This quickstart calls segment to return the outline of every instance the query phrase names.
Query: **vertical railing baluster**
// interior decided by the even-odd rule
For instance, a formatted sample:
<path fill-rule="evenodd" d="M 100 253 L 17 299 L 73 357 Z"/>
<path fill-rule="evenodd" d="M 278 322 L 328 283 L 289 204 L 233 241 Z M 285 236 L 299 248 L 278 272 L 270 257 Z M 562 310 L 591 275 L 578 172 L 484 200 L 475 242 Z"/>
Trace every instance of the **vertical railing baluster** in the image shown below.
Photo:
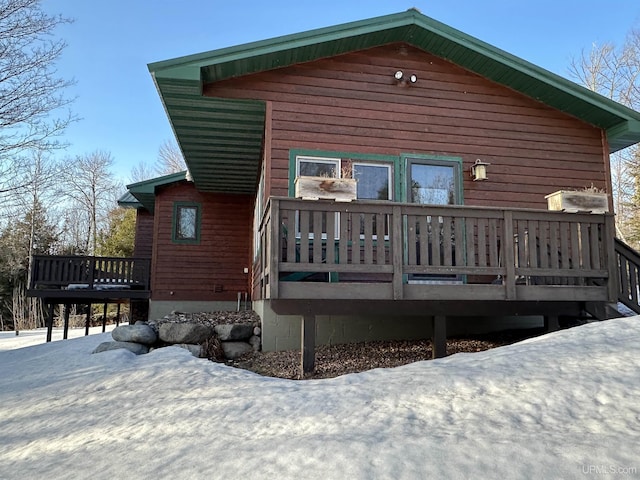
<path fill-rule="evenodd" d="M 373 221 L 374 215 L 370 213 L 365 213 L 364 216 L 364 264 L 369 265 L 373 265 Z"/>
<path fill-rule="evenodd" d="M 336 250 L 335 246 L 336 226 L 336 214 L 331 211 L 325 211 L 326 219 L 326 251 L 325 255 L 327 264 L 336 264 Z"/>
<path fill-rule="evenodd" d="M 412 215 L 407 215 L 407 248 L 408 264 L 413 266 L 418 264 L 417 258 L 417 254 L 418 250 L 416 246 L 417 244 L 417 221 L 416 216 Z M 428 262 L 423 261 L 425 265 Z"/>
<path fill-rule="evenodd" d="M 452 266 L 452 251 L 453 245 L 451 224 L 453 220 L 450 216 L 443 216 L 442 238 L 441 245 L 442 250 L 443 254 L 443 266 Z"/>
<path fill-rule="evenodd" d="M 419 265 L 433 265 L 429 256 L 430 247 L 429 246 L 432 241 L 428 226 L 427 217 L 426 215 L 420 215 L 415 217 L 417 223 L 416 230 L 417 236 L 416 251 L 419 252 Z M 413 246 L 412 242 L 411 246 Z"/>
<path fill-rule="evenodd" d="M 503 252 L 505 271 L 504 288 L 505 286 L 505 300 L 512 300 L 516 298 L 516 276 L 515 272 L 517 251 L 516 253 L 515 241 L 513 212 L 506 210 L 503 213 L 504 217 L 503 219 L 504 225 Z"/>
<path fill-rule="evenodd" d="M 299 210 L 300 241 L 299 263 L 309 264 L 309 210 Z"/>
<path fill-rule="evenodd" d="M 312 249 L 312 253 L 311 257 L 314 264 L 321 264 L 323 256 L 322 253 L 323 231 L 323 212 L 319 211 L 313 211 L 313 232 Z M 327 234 L 328 237 L 328 231 Z"/>
<path fill-rule="evenodd" d="M 376 214 L 375 218 L 376 220 L 376 265 L 382 265 L 386 264 L 385 254 L 386 232 L 386 216 L 382 214 Z"/>

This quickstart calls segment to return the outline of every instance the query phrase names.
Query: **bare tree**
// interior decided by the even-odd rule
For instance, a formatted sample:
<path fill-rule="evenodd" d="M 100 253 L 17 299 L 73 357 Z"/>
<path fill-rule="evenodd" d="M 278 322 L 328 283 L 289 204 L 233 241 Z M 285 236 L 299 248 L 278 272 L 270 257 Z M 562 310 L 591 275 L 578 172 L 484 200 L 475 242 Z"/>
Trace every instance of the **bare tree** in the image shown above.
<path fill-rule="evenodd" d="M 155 170 L 146 163 L 144 162 L 140 162 L 132 168 L 130 174 L 129 179 L 131 183 L 135 183 L 139 182 L 153 178 L 156 174 Z"/>
<path fill-rule="evenodd" d="M 47 15 L 41 8 L 40 0 L 0 0 L 0 193 L 11 192 L 22 187 L 16 180 L 14 168 L 21 154 L 28 150 L 49 150 L 64 146 L 56 139 L 75 118 L 69 111 L 62 112 L 73 100 L 64 96 L 64 90 L 74 82 L 56 76 L 55 64 L 66 46 L 65 41 L 54 39 L 53 34 L 56 27 L 71 21 L 63 17 Z"/>
<path fill-rule="evenodd" d="M 95 152 L 77 157 L 69 162 L 68 168 L 64 176 L 65 180 L 66 194 L 85 215 L 88 220 L 89 226 L 87 234 L 87 244 L 89 248 L 89 253 L 94 254 L 96 250 L 97 244 L 99 225 L 106 218 L 108 213 L 116 202 L 117 193 L 121 191 L 121 187 L 115 179 L 112 170 L 114 161 L 110 153 L 102 151 Z"/>
<path fill-rule="evenodd" d="M 20 183 L 25 186 L 21 195 L 15 195 L 22 211 L 26 211 L 37 212 L 39 208 L 44 209 L 44 205 L 56 205 L 54 199 L 59 193 L 57 186 L 59 178 L 61 172 L 58 165 L 42 151 L 35 151 L 31 158 L 23 165 L 23 169 L 20 175 Z M 42 226 L 36 223 L 42 219 L 32 214 L 29 218 L 29 234 L 27 254 L 28 272 L 30 275 L 32 257 L 36 248 L 36 230 Z"/>
<path fill-rule="evenodd" d="M 580 57 L 572 60 L 569 68 L 570 76 L 591 90 L 596 92 L 636 110 L 640 109 L 640 30 L 634 29 L 629 33 L 623 46 L 619 49 L 609 42 L 602 45 L 593 44 L 589 52 L 583 51 Z M 622 238 L 638 236 L 631 234 L 639 206 L 635 205 L 634 198 L 636 187 L 635 174 L 639 171 L 637 163 L 640 156 L 638 147 L 634 146 L 611 155 L 610 163 L 617 232 Z"/>
<path fill-rule="evenodd" d="M 156 171 L 158 175 L 166 175 L 187 170 L 187 167 L 182 154 L 177 144 L 171 141 L 165 141 L 159 149 L 157 162 L 156 163 Z"/>

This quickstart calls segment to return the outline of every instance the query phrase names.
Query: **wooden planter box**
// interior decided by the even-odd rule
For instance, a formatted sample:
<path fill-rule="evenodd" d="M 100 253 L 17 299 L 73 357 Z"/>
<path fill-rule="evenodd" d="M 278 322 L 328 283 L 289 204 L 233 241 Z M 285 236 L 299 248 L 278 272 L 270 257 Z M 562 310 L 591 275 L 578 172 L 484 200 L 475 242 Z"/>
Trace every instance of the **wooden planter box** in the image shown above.
<path fill-rule="evenodd" d="M 553 193 L 546 196 L 549 210 L 557 210 L 576 213 L 576 212 L 607 213 L 609 209 L 608 195 L 605 193 L 601 193 L 582 191 L 566 191 L 562 190 Z"/>
<path fill-rule="evenodd" d="M 351 201 L 357 199 L 357 182 L 355 179 L 345 178 L 315 177 L 307 176 L 300 176 L 295 179 L 295 198 L 318 200 L 316 199 L 332 199 L 336 201 Z"/>

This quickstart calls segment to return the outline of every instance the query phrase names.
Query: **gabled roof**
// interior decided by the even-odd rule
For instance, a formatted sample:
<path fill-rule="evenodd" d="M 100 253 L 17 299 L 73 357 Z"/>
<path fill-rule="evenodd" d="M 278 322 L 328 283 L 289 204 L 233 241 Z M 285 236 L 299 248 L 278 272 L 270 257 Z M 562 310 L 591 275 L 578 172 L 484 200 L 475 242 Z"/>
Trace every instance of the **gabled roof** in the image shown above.
<path fill-rule="evenodd" d="M 403 42 L 450 61 L 466 69 L 605 130 L 611 153 L 640 142 L 640 113 L 635 111 L 546 70 L 410 9 L 404 12 L 207 52 L 148 64 L 176 136 L 198 188 L 211 191 L 252 192 L 256 185 L 264 124 L 265 103 L 258 101 L 215 99 L 201 96 L 203 84 L 394 43 Z"/>
<path fill-rule="evenodd" d="M 124 207 L 143 207 L 153 213 L 155 205 L 155 198 L 156 188 L 178 182 L 188 180 L 188 171 L 183 171 L 143 181 L 127 185 L 128 192 L 123 195 L 118 201 L 118 204 Z"/>
<path fill-rule="evenodd" d="M 144 206 L 131 194 L 132 193 L 128 191 L 122 195 L 117 201 L 119 206 L 125 208 L 139 208 Z"/>

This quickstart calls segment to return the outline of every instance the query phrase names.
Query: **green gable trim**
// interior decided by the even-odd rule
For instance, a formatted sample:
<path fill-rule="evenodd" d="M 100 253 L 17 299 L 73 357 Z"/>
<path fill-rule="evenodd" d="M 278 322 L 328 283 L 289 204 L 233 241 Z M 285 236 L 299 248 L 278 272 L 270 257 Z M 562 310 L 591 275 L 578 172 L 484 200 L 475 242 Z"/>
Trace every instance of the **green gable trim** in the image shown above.
<path fill-rule="evenodd" d="M 155 196 L 156 188 L 166 185 L 187 180 L 187 172 L 183 171 L 131 184 L 127 185 L 128 192 L 133 198 L 137 199 L 140 205 L 152 213 L 154 212 L 155 202 Z"/>
<path fill-rule="evenodd" d="M 405 43 L 450 61 L 466 69 L 606 131 L 611 153 L 640 142 L 640 113 L 635 111 L 522 59 L 410 9 L 403 12 L 221 49 L 148 64 L 180 146 L 198 187 L 206 190 L 251 193 L 256 190 L 265 108 L 263 102 L 204 98 L 202 94 L 202 85 L 227 79 L 389 44 Z M 211 136 L 206 142 L 211 148 L 205 152 L 198 151 L 198 141 L 200 133 Z M 244 148 L 243 156 L 237 159 L 229 149 Z M 227 122 L 230 109 L 235 110 L 235 122 Z M 249 141 L 238 135 L 244 124 Z M 238 116 L 244 107 L 245 117 Z"/>

